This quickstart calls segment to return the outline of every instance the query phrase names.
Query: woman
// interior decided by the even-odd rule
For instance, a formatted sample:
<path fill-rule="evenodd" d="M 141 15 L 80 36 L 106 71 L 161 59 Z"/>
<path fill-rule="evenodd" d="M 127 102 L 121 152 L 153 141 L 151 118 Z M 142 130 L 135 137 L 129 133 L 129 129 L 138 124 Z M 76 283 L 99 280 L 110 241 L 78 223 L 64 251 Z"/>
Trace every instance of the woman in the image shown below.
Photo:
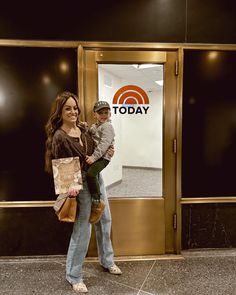
<path fill-rule="evenodd" d="M 78 217 L 75 221 L 67 255 L 66 266 L 66 279 L 72 286 L 74 291 L 84 293 L 88 292 L 87 288 L 82 279 L 82 267 L 87 251 L 90 239 L 91 231 L 91 225 L 89 221 L 91 210 L 91 197 L 89 193 L 86 181 L 85 172 L 87 168 L 85 157 L 92 154 L 94 146 L 93 141 L 89 134 L 79 121 L 80 111 L 77 96 L 71 92 L 65 91 L 58 95 L 52 106 L 50 115 L 46 127 L 47 138 L 46 145 L 46 170 L 50 173 L 52 169 L 50 161 L 54 158 L 62 158 L 66 157 L 79 156 L 82 169 L 83 185 L 83 190 L 79 191 L 75 189 L 71 189 L 68 194 L 77 198 L 79 205 Z M 111 216 L 105 188 L 101 176 L 99 178 L 101 188 L 102 198 L 105 204 L 105 208 L 100 220 L 95 226 L 95 230 L 100 264 L 112 274 L 121 274 L 121 270 L 115 264 L 113 258 L 113 250 L 110 238 L 111 222 Z"/>

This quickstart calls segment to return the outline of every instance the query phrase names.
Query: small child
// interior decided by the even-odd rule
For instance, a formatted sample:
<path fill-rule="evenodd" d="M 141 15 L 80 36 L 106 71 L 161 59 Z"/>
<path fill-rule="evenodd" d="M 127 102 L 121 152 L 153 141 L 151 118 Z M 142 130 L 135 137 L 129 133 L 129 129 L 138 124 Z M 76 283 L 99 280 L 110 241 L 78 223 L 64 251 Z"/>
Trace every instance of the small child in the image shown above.
<path fill-rule="evenodd" d="M 100 189 L 97 177 L 100 172 L 108 165 L 111 159 L 107 152 L 107 151 L 114 143 L 115 132 L 110 120 L 111 115 L 110 106 L 106 101 L 99 101 L 95 103 L 93 110 L 95 118 L 96 118 L 97 122 L 91 126 L 90 131 L 92 137 L 95 143 L 95 150 L 91 156 L 86 156 L 86 162 L 90 165 L 86 173 L 86 177 L 89 190 L 91 194 L 92 201 L 92 205 L 90 218 L 89 222 L 93 224 L 99 221 L 104 210 L 105 206 L 104 202 L 100 198 Z"/>

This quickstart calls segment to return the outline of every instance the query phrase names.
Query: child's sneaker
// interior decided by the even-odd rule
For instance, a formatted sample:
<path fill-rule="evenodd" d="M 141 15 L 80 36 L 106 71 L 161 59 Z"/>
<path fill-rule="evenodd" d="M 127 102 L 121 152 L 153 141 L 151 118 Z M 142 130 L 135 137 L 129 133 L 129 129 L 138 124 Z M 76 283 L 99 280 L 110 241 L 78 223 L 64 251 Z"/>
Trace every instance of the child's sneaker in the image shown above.
<path fill-rule="evenodd" d="M 89 221 L 92 225 L 93 224 L 97 223 L 100 219 L 104 210 L 105 206 L 105 204 L 101 199 L 97 206 L 93 204 L 92 203 L 91 212 L 91 213 Z"/>

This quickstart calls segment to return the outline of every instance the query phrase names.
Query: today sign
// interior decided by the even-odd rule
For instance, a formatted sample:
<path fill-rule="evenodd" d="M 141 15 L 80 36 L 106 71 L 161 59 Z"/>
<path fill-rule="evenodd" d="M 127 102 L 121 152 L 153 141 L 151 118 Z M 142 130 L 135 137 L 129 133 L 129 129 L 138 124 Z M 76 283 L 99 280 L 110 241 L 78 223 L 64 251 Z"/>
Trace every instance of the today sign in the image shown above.
<path fill-rule="evenodd" d="M 115 94 L 113 98 L 113 106 L 114 114 L 143 114 L 147 114 L 149 108 L 148 103 L 149 105 L 149 98 L 145 91 L 141 88 L 135 85 L 127 85 L 122 87 L 121 87 Z"/>
<path fill-rule="evenodd" d="M 119 114 L 117 113 L 122 114 L 147 114 L 148 108 L 149 110 L 149 106 L 139 106 L 135 107 L 131 106 L 113 106 L 114 114 Z"/>

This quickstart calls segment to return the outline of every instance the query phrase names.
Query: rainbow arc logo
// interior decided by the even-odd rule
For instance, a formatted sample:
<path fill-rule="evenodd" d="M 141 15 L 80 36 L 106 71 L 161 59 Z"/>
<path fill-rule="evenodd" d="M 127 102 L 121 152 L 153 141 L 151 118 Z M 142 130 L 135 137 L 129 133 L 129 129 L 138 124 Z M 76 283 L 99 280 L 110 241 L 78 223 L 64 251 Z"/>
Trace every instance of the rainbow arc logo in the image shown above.
<path fill-rule="evenodd" d="M 113 98 L 113 104 L 149 104 L 149 99 L 145 91 L 141 88 L 137 86 L 133 85 L 128 85 L 119 89 L 115 94 Z"/>
<path fill-rule="evenodd" d="M 115 94 L 112 101 L 113 105 L 119 105 L 117 106 L 113 106 L 114 112 L 116 115 L 119 111 L 120 114 L 147 114 L 147 112 L 149 108 L 149 106 L 140 106 L 143 105 L 148 105 L 149 103 L 149 98 L 147 94 L 141 87 L 134 85 L 128 85 L 121 87 Z M 138 106 L 133 107 L 135 106 L 134 105 L 140 105 Z"/>

